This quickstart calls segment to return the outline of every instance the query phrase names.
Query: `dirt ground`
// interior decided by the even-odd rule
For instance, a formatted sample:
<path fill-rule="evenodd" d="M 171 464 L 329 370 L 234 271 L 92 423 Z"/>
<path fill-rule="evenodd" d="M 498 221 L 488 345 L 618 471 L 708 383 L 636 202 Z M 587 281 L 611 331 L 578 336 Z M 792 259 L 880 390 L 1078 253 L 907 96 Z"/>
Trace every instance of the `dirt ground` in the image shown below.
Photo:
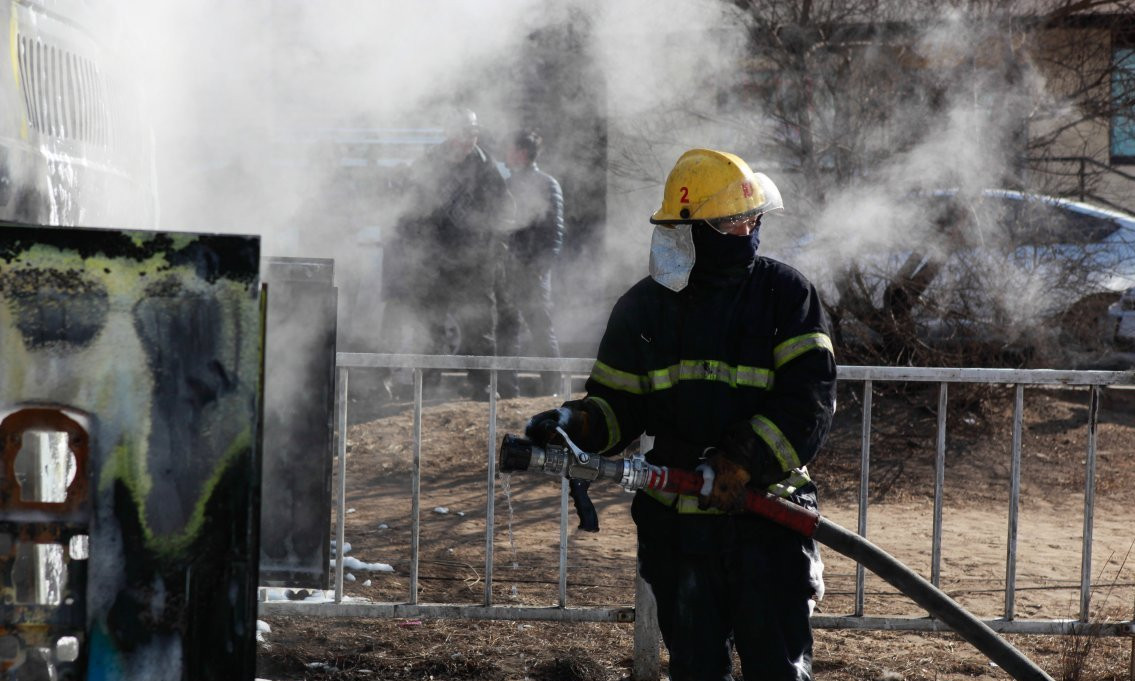
<path fill-rule="evenodd" d="M 270 630 L 260 648 L 257 676 L 266 679 L 437 679 L 606 681 L 630 678 L 633 624 L 428 620 L 333 620 L 297 617 L 267 617 Z M 1026 389 L 1015 616 L 1024 620 L 1078 617 L 1089 394 L 1083 389 Z M 952 390 L 949 406 L 940 587 L 981 618 L 1003 616 L 1013 393 L 1011 387 L 979 391 Z M 484 603 L 488 407 L 484 403 L 432 400 L 423 413 L 419 603 Z M 366 563 L 390 563 L 394 572 L 349 571 L 346 595 L 378 602 L 406 602 L 409 589 L 411 413 L 407 405 L 387 405 L 379 415 L 349 427 L 346 534 L 351 556 Z M 925 576 L 930 576 L 937 396 L 937 386 L 874 394 L 869 487 L 868 538 Z M 1131 621 L 1135 600 L 1135 527 L 1130 510 L 1135 499 L 1135 391 L 1105 390 L 1098 433 L 1091 611 L 1095 620 Z M 518 473 L 496 479 L 493 585 L 493 605 L 554 605 L 558 603 L 559 480 L 534 473 Z M 1009 679 L 966 642 L 949 634 L 816 629 L 814 671 L 820 680 L 900 680 Z M 569 518 L 568 605 L 633 605 L 635 532 L 629 516 L 630 495 L 616 486 L 592 485 L 602 530 L 597 534 L 576 531 L 574 514 Z M 828 519 L 851 529 L 857 528 L 861 437 L 861 384 L 844 387 L 831 437 L 811 469 L 821 488 L 821 510 Z M 1056 679 L 1095 681 L 1130 678 L 1134 638 L 1016 636 L 1009 639 Z M 831 550 L 824 553 L 827 593 L 818 614 L 843 615 L 854 611 L 855 565 Z M 925 614 L 889 585 L 868 573 L 864 614 L 875 616 Z M 527 416 L 560 403 L 559 397 L 499 401 L 496 450 L 504 433 L 521 433 Z"/>

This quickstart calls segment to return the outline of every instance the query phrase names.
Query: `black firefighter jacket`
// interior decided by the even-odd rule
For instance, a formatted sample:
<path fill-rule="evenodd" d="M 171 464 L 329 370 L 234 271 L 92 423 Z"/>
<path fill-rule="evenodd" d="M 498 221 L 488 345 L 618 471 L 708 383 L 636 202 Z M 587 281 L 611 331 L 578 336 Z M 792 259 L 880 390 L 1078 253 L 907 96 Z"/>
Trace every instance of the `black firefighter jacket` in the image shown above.
<path fill-rule="evenodd" d="M 646 457 L 649 462 L 693 471 L 706 447 L 718 445 L 726 435 L 756 448 L 750 486 L 762 487 L 780 496 L 800 502 L 802 493 L 814 504 L 814 489 L 806 468 L 827 435 L 835 406 L 836 368 L 827 318 L 815 289 L 798 271 L 776 260 L 755 256 L 750 266 L 731 276 L 699 277 L 696 267 L 688 288 L 676 293 L 645 277 L 618 300 L 609 319 L 581 405 L 591 425 L 585 446 L 609 456 L 619 453 L 642 432 L 656 437 L 655 447 Z M 650 495 L 684 513 L 697 513 L 696 498 Z"/>
<path fill-rule="evenodd" d="M 451 159 L 447 145 L 442 144 L 432 148 L 411 166 L 407 189 L 408 205 L 395 227 L 393 240 L 383 253 L 383 294 L 389 300 L 408 300 L 428 304 L 433 294 L 443 294 L 457 282 L 466 282 L 470 286 L 485 288 L 492 269 L 484 265 L 492 261 L 495 235 L 508 229 L 501 224 L 511 220 L 515 210 L 514 202 L 506 187 L 505 180 L 492 157 L 478 146 L 460 160 Z"/>

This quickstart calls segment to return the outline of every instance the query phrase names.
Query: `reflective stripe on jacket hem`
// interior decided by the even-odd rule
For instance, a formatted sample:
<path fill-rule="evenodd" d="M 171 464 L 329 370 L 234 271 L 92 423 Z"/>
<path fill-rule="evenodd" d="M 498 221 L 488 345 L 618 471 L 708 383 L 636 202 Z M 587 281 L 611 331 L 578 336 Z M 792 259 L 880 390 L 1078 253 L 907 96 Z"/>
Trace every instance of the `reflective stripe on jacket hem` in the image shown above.
<path fill-rule="evenodd" d="M 672 508 L 681 514 L 720 515 L 726 513 L 718 508 L 699 509 L 698 504 L 698 495 L 693 495 L 659 491 L 651 489 L 643 489 L 644 493 L 668 507 Z M 788 498 L 799 489 L 812 481 L 805 466 L 791 471 L 788 478 L 768 486 L 766 490 L 777 497 Z"/>

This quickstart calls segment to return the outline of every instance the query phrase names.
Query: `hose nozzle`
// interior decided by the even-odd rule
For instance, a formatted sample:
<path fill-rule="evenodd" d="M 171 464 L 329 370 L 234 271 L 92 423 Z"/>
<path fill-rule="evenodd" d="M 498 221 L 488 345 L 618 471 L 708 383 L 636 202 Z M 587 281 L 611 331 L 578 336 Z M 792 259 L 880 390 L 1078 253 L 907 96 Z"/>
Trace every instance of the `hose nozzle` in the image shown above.
<path fill-rule="evenodd" d="M 580 450 L 564 436 L 565 444 L 549 443 L 546 447 L 542 447 L 522 437 L 506 434 L 503 439 L 498 460 L 498 469 L 502 472 L 534 470 L 575 480 L 589 480 L 604 479 L 618 482 L 629 491 L 645 488 L 648 480 L 650 466 L 641 460 L 609 460 L 597 455 L 587 453 Z"/>
<path fill-rule="evenodd" d="M 540 449 L 527 439 L 507 433 L 503 439 L 499 455 L 499 470 L 503 472 L 524 471 L 532 467 L 534 450 Z M 542 467 L 542 459 L 536 466 Z M 542 450 L 539 458 L 543 459 Z"/>

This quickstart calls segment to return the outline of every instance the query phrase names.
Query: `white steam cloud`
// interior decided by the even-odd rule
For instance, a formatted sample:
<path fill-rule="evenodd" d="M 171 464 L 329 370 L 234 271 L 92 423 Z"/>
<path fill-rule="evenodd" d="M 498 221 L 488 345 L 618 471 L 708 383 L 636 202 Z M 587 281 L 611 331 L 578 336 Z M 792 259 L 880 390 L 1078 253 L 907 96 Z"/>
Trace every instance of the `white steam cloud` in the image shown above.
<path fill-rule="evenodd" d="M 377 274 L 374 242 L 397 220 L 397 206 L 370 201 L 372 188 L 345 179 L 352 171 L 345 143 L 334 151 L 302 140 L 364 140 L 367 130 L 420 128 L 438 137 L 442 107 L 463 103 L 477 111 L 489 145 L 500 161 L 502 139 L 520 123 L 532 124 L 530 94 L 519 80 L 537 66 L 526 62 L 541 30 L 566 27 L 578 42 L 576 57 L 590 60 L 605 119 L 605 168 L 547 147 L 542 168 L 560 178 L 606 174 L 605 222 L 591 233 L 601 258 L 564 265 L 556 297 L 566 302 L 565 288 L 589 284 L 578 292 L 588 300 L 560 306 L 561 337 L 573 326 L 597 332 L 615 295 L 646 271 L 650 213 L 658 206 L 666 173 L 681 152 L 697 145 L 736 151 L 780 184 L 789 218 L 807 216 L 806 235 L 790 220 L 768 220 L 762 236 L 765 252 L 785 258 L 822 286 L 830 284 L 838 265 L 909 240 L 921 219 L 906 197 L 913 191 L 947 188 L 978 189 L 995 185 L 1013 161 L 1008 145 L 1027 102 L 1041 95 L 1046 83 L 1028 64 L 1007 89 L 997 54 L 1020 46 L 949 9 L 920 21 L 906 38 L 906 56 L 944 68 L 943 99 L 932 111 L 919 100 L 889 115 L 885 128 L 861 134 L 864 144 L 882 151 L 900 142 L 909 149 L 900 155 L 881 154 L 869 177 L 853 178 L 811 205 L 805 177 L 767 141 L 785 130 L 766 110 L 725 110 L 717 104 L 752 65 L 745 25 L 733 5 L 717 0 L 682 1 L 518 0 L 486 2 L 447 0 L 305 3 L 292 0 L 228 3 L 211 0 L 205 3 L 137 2 L 118 13 L 130 63 L 137 65 L 155 134 L 161 228 L 261 232 L 266 255 L 335 257 L 337 273 L 363 278 Z M 405 145 L 382 152 L 409 161 L 425 147 Z M 560 86 L 553 69 L 542 87 L 553 94 Z M 565 202 L 589 202 L 594 197 L 571 194 L 565 181 Z M 580 320 L 567 310 L 590 308 Z"/>

